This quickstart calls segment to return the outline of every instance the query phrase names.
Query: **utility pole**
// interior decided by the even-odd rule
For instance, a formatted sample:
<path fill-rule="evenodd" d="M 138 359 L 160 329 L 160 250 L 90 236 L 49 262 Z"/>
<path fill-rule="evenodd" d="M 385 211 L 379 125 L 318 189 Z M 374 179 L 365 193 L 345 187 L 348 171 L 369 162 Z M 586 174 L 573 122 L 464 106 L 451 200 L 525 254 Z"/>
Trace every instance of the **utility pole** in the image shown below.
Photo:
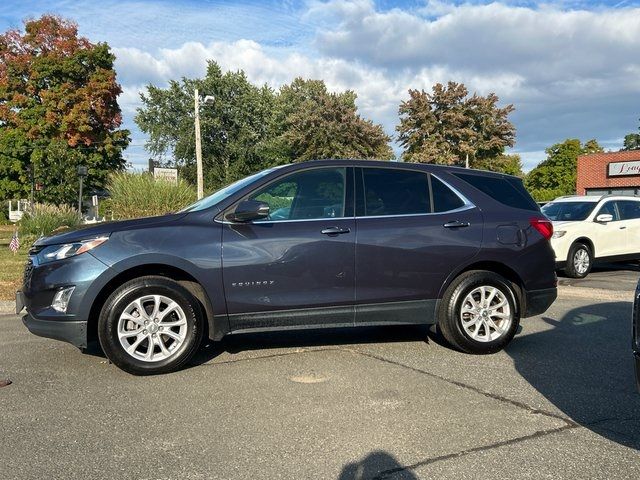
<path fill-rule="evenodd" d="M 79 215 L 82 220 L 82 201 L 83 183 L 84 177 L 88 175 L 88 170 L 86 166 L 78 166 L 79 186 L 78 209 L 78 210 Z"/>
<path fill-rule="evenodd" d="M 202 151 L 200 125 L 199 102 L 199 93 L 197 88 L 194 91 L 195 124 L 195 144 L 196 152 L 197 174 L 197 198 L 200 199 L 204 197 L 203 178 Z"/>
<path fill-rule="evenodd" d="M 466 153 L 465 164 L 465 168 L 468 169 L 469 169 L 469 155 L 470 154 Z"/>

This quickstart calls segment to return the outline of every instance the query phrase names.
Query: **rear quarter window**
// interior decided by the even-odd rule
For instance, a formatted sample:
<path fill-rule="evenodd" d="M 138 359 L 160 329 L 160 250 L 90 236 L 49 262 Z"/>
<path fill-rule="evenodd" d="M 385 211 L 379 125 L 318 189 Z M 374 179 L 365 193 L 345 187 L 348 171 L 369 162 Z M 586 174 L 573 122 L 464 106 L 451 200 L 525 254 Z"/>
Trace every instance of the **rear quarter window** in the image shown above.
<path fill-rule="evenodd" d="M 539 207 L 531 197 L 524 187 L 521 180 L 515 178 L 487 176 L 464 173 L 455 173 L 454 175 L 499 202 L 510 207 L 533 211 L 539 211 Z"/>

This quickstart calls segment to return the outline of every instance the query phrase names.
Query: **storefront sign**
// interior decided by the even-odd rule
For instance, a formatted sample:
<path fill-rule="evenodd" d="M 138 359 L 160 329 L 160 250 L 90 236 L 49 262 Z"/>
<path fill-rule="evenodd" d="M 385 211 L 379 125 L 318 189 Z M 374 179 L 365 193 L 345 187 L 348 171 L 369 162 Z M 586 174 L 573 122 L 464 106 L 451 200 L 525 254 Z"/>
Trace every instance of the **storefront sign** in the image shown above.
<path fill-rule="evenodd" d="M 640 161 L 631 161 L 627 162 L 613 162 L 608 164 L 608 176 L 619 176 L 636 175 L 640 175 Z"/>

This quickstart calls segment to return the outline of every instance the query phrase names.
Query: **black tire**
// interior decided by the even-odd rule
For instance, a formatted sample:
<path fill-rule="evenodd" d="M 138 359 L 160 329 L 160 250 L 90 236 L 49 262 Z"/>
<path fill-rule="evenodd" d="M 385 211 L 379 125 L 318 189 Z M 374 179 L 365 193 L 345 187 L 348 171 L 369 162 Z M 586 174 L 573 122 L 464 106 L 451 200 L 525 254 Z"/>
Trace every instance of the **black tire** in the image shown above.
<path fill-rule="evenodd" d="M 145 276 L 128 281 L 114 291 L 109 297 L 102 308 L 98 322 L 98 335 L 101 347 L 110 361 L 123 370 L 134 375 L 149 375 L 166 373 L 180 369 L 193 357 L 200 345 L 204 330 L 204 321 L 199 302 L 187 289 L 171 279 L 157 276 Z M 131 354 L 126 351 L 119 338 L 118 325 L 125 310 L 130 307 L 136 299 L 143 299 L 154 295 L 173 301 L 179 307 L 171 312 L 169 305 L 163 300 L 158 301 L 158 317 L 167 311 L 163 317 L 167 317 L 168 322 L 179 323 L 181 326 L 171 326 L 162 318 L 157 323 L 146 328 L 141 321 L 129 322 L 139 332 L 131 343 L 135 343 L 141 337 L 146 337 L 138 345 Z M 139 360 L 140 352 L 135 352 L 136 348 L 148 349 L 153 342 L 151 357 L 156 356 L 159 360 Z M 149 305 L 143 302 L 141 307 L 145 310 L 144 317 L 148 323 L 155 321 L 149 315 Z M 159 340 L 164 345 L 167 358 L 160 358 L 165 354 L 160 348 Z M 167 334 L 169 330 L 181 339 L 177 340 Z M 133 316 L 139 317 L 138 309 L 134 307 Z M 151 340 L 151 327 L 156 331 Z M 166 304 L 164 310 L 159 310 L 162 303 Z M 163 324 L 168 326 L 160 328 Z"/>
<path fill-rule="evenodd" d="M 593 263 L 593 255 L 589 246 L 583 243 L 577 242 L 570 247 L 565 268 L 565 273 L 568 277 L 575 278 L 584 278 L 590 273 Z M 586 269 L 583 270 L 576 266 L 576 255 L 586 255 L 587 263 Z"/>
<path fill-rule="evenodd" d="M 445 340 L 453 347 L 461 351 L 472 354 L 490 354 L 501 350 L 512 340 L 518 328 L 520 317 L 520 303 L 513 284 L 497 273 L 481 270 L 467 271 L 457 277 L 446 290 L 441 302 L 438 314 L 438 326 Z M 481 320 L 486 317 L 487 313 L 478 313 L 477 316 L 481 324 L 479 333 L 486 333 L 485 329 L 489 328 L 488 339 L 480 341 L 474 338 L 463 328 L 462 308 L 468 296 L 481 287 L 489 287 L 500 292 L 501 297 L 497 292 L 491 301 L 494 306 L 506 302 L 505 306 L 508 305 L 508 318 L 510 323 L 503 319 L 493 324 L 506 328 L 502 333 L 494 330 Z M 504 306 L 500 314 L 505 316 Z M 499 303 L 497 297 L 505 299 Z M 490 339 L 495 332 L 496 338 Z M 477 317 L 467 317 L 469 319 Z"/>

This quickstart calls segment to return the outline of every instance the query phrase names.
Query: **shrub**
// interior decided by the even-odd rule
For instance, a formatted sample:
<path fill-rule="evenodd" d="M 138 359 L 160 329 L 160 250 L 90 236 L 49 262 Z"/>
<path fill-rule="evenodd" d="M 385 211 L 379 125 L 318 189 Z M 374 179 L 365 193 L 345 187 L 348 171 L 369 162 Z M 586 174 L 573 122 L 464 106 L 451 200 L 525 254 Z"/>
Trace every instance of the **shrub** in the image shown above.
<path fill-rule="evenodd" d="M 111 175 L 108 188 L 111 194 L 110 206 L 115 219 L 123 219 L 159 215 L 177 211 L 194 202 L 197 197 L 195 189 L 184 180 L 179 179 L 177 185 L 161 179 L 157 180 L 147 173 L 133 173 L 125 172 Z"/>
<path fill-rule="evenodd" d="M 27 236 L 34 236 L 49 235 L 55 231 L 78 226 L 81 222 L 77 210 L 66 205 L 57 206 L 50 204 L 35 204 L 33 210 L 24 214 L 19 224 L 21 234 Z"/>

